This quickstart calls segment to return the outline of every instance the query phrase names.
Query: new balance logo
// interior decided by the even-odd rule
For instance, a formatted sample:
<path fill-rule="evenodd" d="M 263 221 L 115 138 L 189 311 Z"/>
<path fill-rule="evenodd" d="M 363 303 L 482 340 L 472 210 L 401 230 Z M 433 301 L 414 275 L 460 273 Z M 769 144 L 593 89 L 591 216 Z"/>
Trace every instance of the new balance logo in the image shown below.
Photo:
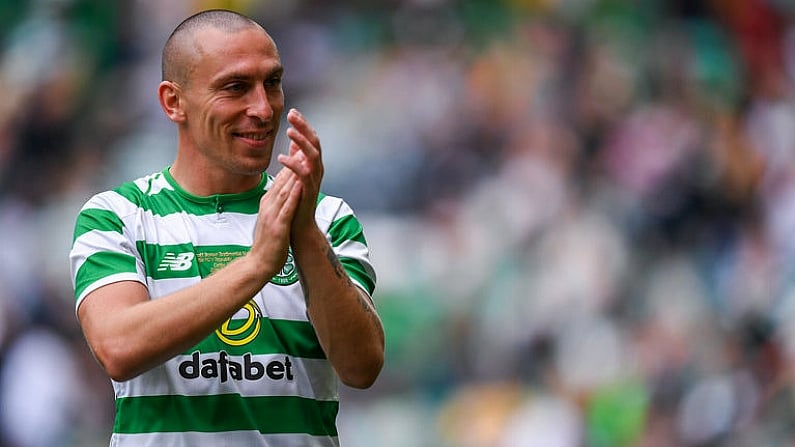
<path fill-rule="evenodd" d="M 162 271 L 170 270 L 171 271 L 184 271 L 191 268 L 195 254 L 192 252 L 177 253 L 169 252 L 165 254 L 165 255 L 157 270 Z"/>

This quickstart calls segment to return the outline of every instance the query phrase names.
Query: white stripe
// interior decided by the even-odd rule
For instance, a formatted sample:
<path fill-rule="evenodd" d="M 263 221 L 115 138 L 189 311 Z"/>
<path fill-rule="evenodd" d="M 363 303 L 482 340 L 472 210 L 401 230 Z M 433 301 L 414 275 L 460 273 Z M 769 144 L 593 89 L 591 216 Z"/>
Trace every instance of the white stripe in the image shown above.
<path fill-rule="evenodd" d="M 155 215 L 150 211 L 141 211 L 140 222 L 136 216 L 135 221 L 125 221 L 125 225 L 141 225 L 135 231 L 136 239 L 163 245 L 170 245 L 191 243 L 196 246 L 207 245 L 237 245 L 250 246 L 253 239 L 253 229 L 257 215 L 228 212 L 224 212 L 221 217 L 223 220 L 219 222 L 219 215 L 213 214 L 198 216 L 182 212 L 170 214 L 165 216 Z"/>
<path fill-rule="evenodd" d="M 330 363 L 323 359 L 308 359 L 289 357 L 293 380 L 272 380 L 266 375 L 258 380 L 237 380 L 227 377 L 227 382 L 221 383 L 221 378 L 205 378 L 200 376 L 193 379 L 184 379 L 178 374 L 181 362 L 194 360 L 190 355 L 180 355 L 130 381 L 113 383 L 117 398 L 135 396 L 158 395 L 212 395 L 234 393 L 249 397 L 256 396 L 298 396 L 320 400 L 338 400 L 338 386 L 337 377 Z M 252 361 L 257 361 L 264 367 L 274 360 L 284 363 L 285 354 L 252 355 Z M 200 354 L 199 363 L 207 359 L 219 360 L 219 354 L 215 353 Z M 243 356 L 229 356 L 228 359 L 243 364 Z M 267 381 L 267 386 L 263 385 L 262 381 Z"/>
<path fill-rule="evenodd" d="M 339 439 L 335 437 L 323 437 L 304 434 L 290 434 L 264 435 L 256 431 L 235 431 L 233 432 L 209 433 L 187 432 L 181 433 L 127 434 L 112 434 L 110 446 L 114 447 L 247 447 L 339 447 Z"/>
<path fill-rule="evenodd" d="M 92 230 L 85 233 L 76 239 L 70 252 L 72 275 L 76 275 L 80 268 L 90 255 L 100 252 L 109 252 L 122 253 L 137 258 L 138 253 L 135 247 L 131 246 L 127 237 L 114 231 L 106 231 Z M 139 272 L 143 272 L 143 266 L 136 262 L 136 268 Z"/>
<path fill-rule="evenodd" d="M 352 210 L 342 199 L 332 196 L 325 196 L 316 207 L 316 221 L 321 231 L 327 233 L 330 226 L 335 220 L 353 214 Z"/>
<path fill-rule="evenodd" d="M 275 319 L 297 321 L 308 321 L 305 302 L 302 293 L 297 289 L 301 286 L 297 282 L 287 286 L 282 286 L 269 283 L 253 298 L 261 310 L 264 317 Z M 147 278 L 149 292 L 152 299 L 165 296 L 196 284 L 202 280 L 199 276 L 185 278 L 171 278 L 154 280 L 150 277 Z M 238 319 L 248 318 L 248 311 L 242 308 L 231 317 Z"/>
<path fill-rule="evenodd" d="M 198 276 L 193 277 L 183 278 L 170 278 L 155 280 L 150 277 L 147 277 L 147 284 L 150 296 L 153 299 L 162 297 L 178 291 L 198 283 L 202 279 Z"/>
<path fill-rule="evenodd" d="M 117 192 L 110 190 L 95 195 L 88 200 L 81 210 L 96 209 L 111 211 L 115 213 L 123 221 L 125 217 L 136 214 L 139 209 L 139 207 Z"/>
<path fill-rule="evenodd" d="M 75 310 L 77 310 L 88 294 L 106 285 L 113 283 L 124 281 L 132 281 L 141 282 L 139 276 L 134 273 L 127 272 L 129 273 L 121 273 L 108 276 L 94 282 L 85 289 L 76 300 Z"/>
<path fill-rule="evenodd" d="M 352 258 L 361 261 L 365 266 L 369 265 L 369 254 L 368 247 L 360 242 L 351 240 L 343 242 L 338 246 L 333 248 L 338 257 L 339 256 Z"/>
<path fill-rule="evenodd" d="M 306 306 L 300 287 L 299 282 L 288 286 L 281 286 L 268 283 L 255 298 L 264 315 L 270 318 L 277 319 L 297 321 L 308 321 Z"/>
<path fill-rule="evenodd" d="M 161 171 L 156 173 L 150 174 L 132 181 L 139 189 L 143 193 L 150 195 L 154 195 L 158 193 L 163 189 L 173 191 L 174 189 L 167 181 Z"/>
<path fill-rule="evenodd" d="M 232 212 L 225 212 L 220 216 L 223 221 L 220 228 L 218 222 L 219 216 L 215 214 L 199 216 L 189 215 L 185 216 L 190 222 L 195 232 L 195 238 L 191 239 L 194 245 L 235 245 L 250 246 L 253 241 L 253 231 L 257 218 L 257 214 L 244 214 Z"/>

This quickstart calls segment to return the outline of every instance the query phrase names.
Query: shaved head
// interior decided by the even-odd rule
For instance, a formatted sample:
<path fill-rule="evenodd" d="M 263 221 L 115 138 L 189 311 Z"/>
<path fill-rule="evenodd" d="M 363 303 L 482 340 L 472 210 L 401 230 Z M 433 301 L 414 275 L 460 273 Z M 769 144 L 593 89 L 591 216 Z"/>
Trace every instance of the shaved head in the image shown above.
<path fill-rule="evenodd" d="M 255 21 L 248 17 L 232 11 L 219 9 L 201 11 L 189 17 L 179 24 L 173 31 L 167 40 L 163 50 L 162 59 L 162 80 L 175 82 L 179 84 L 186 85 L 195 66 L 194 61 L 199 48 L 195 39 L 197 32 L 210 27 L 229 33 L 235 33 L 245 29 L 257 28 L 267 35 L 266 31 Z"/>

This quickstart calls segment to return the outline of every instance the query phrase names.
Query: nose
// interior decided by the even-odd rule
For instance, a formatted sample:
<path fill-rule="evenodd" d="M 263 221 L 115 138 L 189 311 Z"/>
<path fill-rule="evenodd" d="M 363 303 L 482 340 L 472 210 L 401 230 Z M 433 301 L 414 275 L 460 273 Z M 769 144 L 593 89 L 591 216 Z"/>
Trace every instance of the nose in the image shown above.
<path fill-rule="evenodd" d="M 257 88 L 253 89 L 249 103 L 248 110 L 248 115 L 259 119 L 263 121 L 268 121 L 274 116 L 274 110 L 270 103 L 267 90 L 262 86 L 258 86 Z"/>

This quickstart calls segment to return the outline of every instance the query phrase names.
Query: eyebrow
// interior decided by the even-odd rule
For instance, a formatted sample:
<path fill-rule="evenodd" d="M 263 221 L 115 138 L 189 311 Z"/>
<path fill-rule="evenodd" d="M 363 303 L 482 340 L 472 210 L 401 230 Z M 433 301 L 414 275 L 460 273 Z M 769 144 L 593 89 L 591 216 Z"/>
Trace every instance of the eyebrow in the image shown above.
<path fill-rule="evenodd" d="M 233 81 L 249 81 L 256 76 L 243 72 L 231 72 L 223 75 L 212 82 L 212 85 L 222 85 L 228 82 Z M 276 76 L 282 76 L 284 72 L 284 68 L 281 64 L 273 68 L 266 74 L 265 78 L 268 79 L 272 78 Z"/>

